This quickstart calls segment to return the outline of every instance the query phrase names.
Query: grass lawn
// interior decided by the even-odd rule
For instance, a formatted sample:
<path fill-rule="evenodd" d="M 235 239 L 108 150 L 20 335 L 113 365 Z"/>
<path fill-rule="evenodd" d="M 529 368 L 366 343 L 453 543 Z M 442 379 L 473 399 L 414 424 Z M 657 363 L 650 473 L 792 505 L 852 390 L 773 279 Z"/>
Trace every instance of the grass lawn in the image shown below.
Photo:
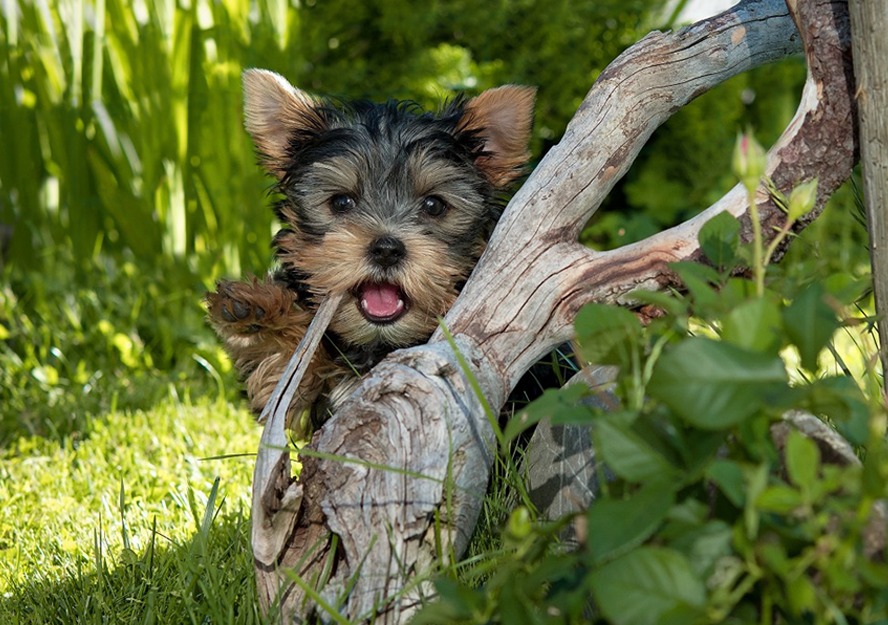
<path fill-rule="evenodd" d="M 41 437 L 21 438 L 0 452 L 0 623 L 261 623 L 257 610 L 249 538 L 249 494 L 253 458 L 260 432 L 248 412 L 224 402 L 203 399 L 184 404 L 170 399 L 146 411 L 114 412 L 92 418 L 86 431 L 61 443 Z"/>

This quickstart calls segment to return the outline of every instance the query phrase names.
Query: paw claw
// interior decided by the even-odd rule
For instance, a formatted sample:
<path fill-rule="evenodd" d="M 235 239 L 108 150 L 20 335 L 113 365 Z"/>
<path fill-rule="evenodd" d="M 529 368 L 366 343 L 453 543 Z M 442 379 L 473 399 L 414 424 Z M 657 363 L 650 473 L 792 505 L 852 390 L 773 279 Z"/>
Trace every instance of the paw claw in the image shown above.
<path fill-rule="evenodd" d="M 246 304 L 240 301 L 234 300 L 232 304 L 234 315 L 239 320 L 246 318 L 250 313 L 250 307 Z"/>

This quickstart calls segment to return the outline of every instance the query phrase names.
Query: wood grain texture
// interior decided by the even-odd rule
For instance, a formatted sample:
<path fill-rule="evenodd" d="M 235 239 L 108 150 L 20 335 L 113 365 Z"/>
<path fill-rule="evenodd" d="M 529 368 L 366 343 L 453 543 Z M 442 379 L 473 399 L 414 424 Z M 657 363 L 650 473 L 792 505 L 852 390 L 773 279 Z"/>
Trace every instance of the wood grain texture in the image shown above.
<path fill-rule="evenodd" d="M 343 296 L 339 294 L 329 296 L 322 302 L 305 335 L 290 359 L 260 418 L 264 425 L 254 471 L 252 490 L 252 523 L 251 540 L 257 577 L 257 591 L 260 603 L 265 611 L 273 604 L 285 582 L 281 577 L 277 563 L 302 511 L 303 482 L 293 481 L 286 425 L 288 412 L 301 382 Z"/>

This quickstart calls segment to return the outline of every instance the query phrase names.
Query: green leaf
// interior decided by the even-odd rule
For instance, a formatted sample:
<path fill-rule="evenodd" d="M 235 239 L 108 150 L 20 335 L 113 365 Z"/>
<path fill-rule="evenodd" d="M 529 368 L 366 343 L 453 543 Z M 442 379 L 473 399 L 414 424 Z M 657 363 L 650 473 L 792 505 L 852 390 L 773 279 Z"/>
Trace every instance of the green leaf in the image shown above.
<path fill-rule="evenodd" d="M 709 506 L 694 498 L 687 498 L 682 501 L 671 508 L 668 514 L 668 520 L 678 526 L 697 526 L 703 524 L 709 516 Z"/>
<path fill-rule="evenodd" d="M 703 225 L 698 235 L 701 248 L 706 257 L 717 267 L 729 270 L 736 264 L 740 240 L 739 236 L 740 228 L 739 222 L 734 216 L 727 212 L 721 212 L 714 216 Z"/>
<path fill-rule="evenodd" d="M 817 598 L 818 590 L 812 582 L 806 575 L 802 574 L 793 577 L 787 580 L 787 596 L 792 614 L 797 615 L 814 613 L 817 609 L 820 603 Z"/>
<path fill-rule="evenodd" d="M 857 567 L 837 566 L 833 566 L 824 568 L 823 573 L 826 581 L 825 586 L 834 589 L 839 589 L 851 595 L 856 595 L 859 593 L 861 586 Z M 886 625 L 884 620 L 874 622 L 867 619 L 867 625 Z M 886 589 L 880 588 L 880 594 L 884 596 Z"/>
<path fill-rule="evenodd" d="M 533 625 L 539 622 L 534 615 L 533 599 L 530 598 L 514 584 L 507 584 L 502 587 L 499 605 L 502 622 L 518 625 Z"/>
<path fill-rule="evenodd" d="M 718 302 L 718 294 L 711 285 L 719 283 L 720 277 L 714 269 L 701 263 L 689 262 L 676 262 L 669 264 L 669 268 L 675 272 L 688 291 L 696 306 L 705 309 L 715 306 Z"/>
<path fill-rule="evenodd" d="M 688 315 L 687 302 L 670 293 L 645 290 L 641 289 L 630 292 L 627 298 L 640 303 L 654 306 L 661 309 L 670 315 L 678 317 Z"/>
<path fill-rule="evenodd" d="M 575 323 L 577 340 L 580 353 L 586 362 L 597 364 L 612 364 L 622 366 L 631 365 L 631 354 L 638 349 L 641 339 L 641 326 L 639 320 L 631 313 L 623 308 L 600 304 L 589 304 L 581 309 L 577 315 Z"/>
<path fill-rule="evenodd" d="M 708 576 L 719 559 L 731 553 L 732 529 L 730 525 L 720 520 L 714 520 L 683 533 L 670 542 L 669 546 L 685 554 L 689 561 L 695 573 L 703 578 Z"/>
<path fill-rule="evenodd" d="M 878 451 L 882 453 L 874 453 L 874 450 L 869 449 L 863 464 L 860 483 L 864 492 L 873 498 L 884 499 L 888 496 L 888 464 L 884 448 L 885 442 L 881 441 L 879 444 L 884 447 Z"/>
<path fill-rule="evenodd" d="M 682 279 L 689 277 L 694 279 L 695 281 L 710 284 L 718 284 L 722 278 L 715 269 L 702 263 L 687 261 L 674 262 L 669 264 L 669 268 L 676 272 Z"/>
<path fill-rule="evenodd" d="M 629 426 L 618 422 L 605 416 L 596 422 L 593 432 L 597 449 L 604 461 L 612 471 L 622 478 L 632 481 L 660 480 L 677 475 L 678 469 Z"/>
<path fill-rule="evenodd" d="M 677 436 L 671 437 L 671 441 L 684 461 L 686 470 L 700 475 L 718 455 L 720 451 L 724 449 L 725 441 L 725 433 L 720 430 L 709 431 L 696 428 L 688 428 L 683 431 L 675 430 Z"/>
<path fill-rule="evenodd" d="M 96 182 L 96 190 L 102 202 L 102 207 L 113 220 L 126 242 L 140 258 L 154 258 L 161 246 L 160 232 L 155 217 L 151 212 L 145 210 L 140 199 L 127 192 L 120 184 L 110 166 L 93 150 L 88 150 L 85 156 Z"/>
<path fill-rule="evenodd" d="M 735 506 L 740 507 L 744 506 L 745 498 L 744 477 L 742 468 L 737 462 L 730 460 L 716 460 L 710 466 L 706 472 L 706 476 L 716 484 L 728 500 Z"/>
<path fill-rule="evenodd" d="M 827 293 L 844 305 L 849 305 L 861 299 L 872 286 L 870 275 L 866 273 L 863 278 L 846 273 L 837 273 L 825 277 L 822 281 L 822 284 Z"/>
<path fill-rule="evenodd" d="M 668 611 L 657 620 L 658 625 L 707 625 L 712 622 L 711 616 L 707 613 L 706 607 L 690 606 L 686 604 L 682 604 Z"/>
<path fill-rule="evenodd" d="M 786 546 L 782 543 L 778 541 L 762 541 L 757 546 L 757 552 L 764 563 L 771 571 L 779 576 L 785 576 L 789 574 L 793 564 L 786 555 Z"/>
<path fill-rule="evenodd" d="M 749 300 L 757 297 L 755 285 L 753 281 L 745 278 L 735 278 L 728 279 L 722 287 L 719 294 L 721 299 L 721 304 L 728 310 L 740 305 Z"/>
<path fill-rule="evenodd" d="M 859 563 L 859 571 L 862 579 L 871 586 L 884 588 L 888 588 L 888 564 L 881 562 L 876 562 L 869 560 L 861 560 Z"/>
<path fill-rule="evenodd" d="M 507 442 L 513 440 L 523 432 L 545 418 L 550 418 L 564 424 L 586 424 L 590 422 L 593 413 L 590 407 L 581 403 L 581 399 L 589 395 L 589 388 L 583 384 L 572 384 L 558 389 L 548 389 L 537 399 L 532 402 L 516 416 L 507 422 L 504 432 L 504 437 Z"/>
<path fill-rule="evenodd" d="M 751 539 L 758 535 L 760 520 L 760 512 L 756 505 L 757 500 L 761 494 L 767 487 L 769 476 L 769 467 L 767 463 L 762 463 L 755 466 L 744 467 L 743 469 L 746 486 L 746 494 L 744 510 L 744 522 L 747 537 Z"/>
<path fill-rule="evenodd" d="M 722 338 L 733 345 L 753 351 L 771 354 L 776 354 L 781 345 L 781 316 L 777 304 L 767 297 L 750 299 L 731 309 L 723 323 L 722 330 Z"/>
<path fill-rule="evenodd" d="M 738 424 L 766 406 L 772 405 L 776 397 L 786 389 L 787 377 L 783 363 L 778 357 L 748 351 L 730 344 L 705 338 L 695 337 L 682 342 L 661 357 L 656 366 L 647 389 L 650 395 L 662 402 L 691 424 L 704 429 L 722 429 Z"/>
<path fill-rule="evenodd" d="M 706 598 L 705 586 L 701 580 L 695 576 L 686 557 L 679 552 L 666 548 L 642 547 L 604 566 L 590 575 L 592 593 L 601 612 L 609 621 L 617 625 L 642 625 L 655 624 L 668 612 L 684 606 L 702 606 Z"/>
<path fill-rule="evenodd" d="M 809 411 L 829 418 L 841 435 L 854 445 L 862 445 L 866 443 L 869 435 L 869 405 L 855 381 L 847 376 L 838 376 L 818 379 L 802 389 L 805 393 L 805 403 Z"/>
<path fill-rule="evenodd" d="M 424 625 L 435 625 L 435 623 L 464 620 L 469 620 L 473 613 L 484 608 L 483 596 L 451 578 L 439 577 L 434 582 L 438 600 L 430 608 L 423 611 L 413 622 Z"/>
<path fill-rule="evenodd" d="M 606 558 L 615 556 L 641 543 L 653 533 L 666 516 L 674 502 L 674 491 L 669 485 L 661 482 L 651 482 L 629 498 L 621 500 L 601 499 L 589 508 L 587 515 L 588 546 L 594 563 L 600 563 Z M 621 519 L 616 524 L 614 519 Z"/>
<path fill-rule="evenodd" d="M 831 339 L 839 324 L 835 314 L 825 301 L 823 288 L 818 282 L 814 282 L 799 295 L 786 309 L 783 314 L 786 333 L 799 352 L 802 366 L 810 371 L 817 371 L 817 359 L 820 352 Z"/>
<path fill-rule="evenodd" d="M 789 432 L 786 443 L 785 452 L 785 460 L 788 476 L 792 482 L 806 493 L 811 493 L 816 485 L 820 464 L 820 453 L 816 444 L 810 439 L 794 429 Z"/>
<path fill-rule="evenodd" d="M 785 485 L 777 484 L 764 489 L 754 503 L 763 511 L 787 515 L 792 513 L 805 504 L 804 500 L 799 490 Z"/>

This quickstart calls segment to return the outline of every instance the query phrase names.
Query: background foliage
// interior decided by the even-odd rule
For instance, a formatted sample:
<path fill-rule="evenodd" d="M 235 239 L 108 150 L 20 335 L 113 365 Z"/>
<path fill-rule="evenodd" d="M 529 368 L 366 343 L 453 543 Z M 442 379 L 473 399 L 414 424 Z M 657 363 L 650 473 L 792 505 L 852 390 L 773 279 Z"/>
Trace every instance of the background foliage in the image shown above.
<path fill-rule="evenodd" d="M 197 424 L 215 418 L 218 449 L 201 452 L 210 455 L 245 451 L 231 446 L 249 426 L 249 416 L 234 409 L 239 393 L 229 364 L 203 322 L 202 294 L 219 277 L 263 273 L 270 263 L 269 239 L 275 227 L 265 194 L 270 181 L 261 174 L 242 124 L 240 74 L 245 67 L 273 68 L 304 89 L 340 97 L 411 98 L 430 108 L 459 89 L 474 92 L 508 81 L 539 86 L 534 152 L 538 159 L 556 140 L 597 75 L 620 51 L 666 20 L 662 0 L 498 0 L 487 2 L 431 0 L 420 5 L 402 0 L 138 0 L 5 0 L 0 8 L 0 278 L 0 468 L 21 489 L 32 488 L 23 476 L 35 456 L 66 469 L 71 456 L 106 423 L 137 428 L 174 450 Z M 637 239 L 700 210 L 732 184 L 727 165 L 736 131 L 751 124 L 766 143 L 777 136 L 794 109 L 805 70 L 797 59 L 738 77 L 684 109 L 659 132 L 582 237 L 589 245 L 608 247 Z M 89 541 L 59 546 L 50 539 L 60 527 L 17 512 L 48 503 L 24 497 L 14 488 L 3 496 L 10 513 L 0 528 L 0 554 L 6 554 L 0 593 L 12 593 L 16 618 L 45 623 L 54 613 L 53 591 L 41 592 L 46 604 L 14 604 L 37 586 L 21 586 L 22 575 L 47 584 L 87 565 L 101 574 L 111 568 Z M 841 191 L 838 200 L 796 246 L 787 271 L 865 272 L 865 249 L 860 227 L 850 218 L 851 192 Z M 205 550 L 178 551 L 188 564 L 175 591 L 198 601 L 171 619 L 247 622 L 256 617 L 193 608 L 206 598 Z M 157 470 L 148 459 L 112 465 L 93 464 L 92 487 L 112 498 L 138 474 Z M 70 584 L 70 592 L 138 593 L 177 575 L 142 576 L 135 564 L 120 587 Z M 191 512 L 166 500 L 182 490 L 153 493 L 171 521 L 191 528 Z M 70 564 L 36 572 L 45 560 L 26 557 L 30 545 L 46 546 L 51 558 Z M 247 544 L 236 508 L 224 520 L 224 537 Z M 62 482 L 53 505 L 59 508 L 82 496 Z M 99 436 L 103 449 L 140 443 Z M 112 533 L 107 545 L 126 546 L 126 532 Z M 182 414 L 183 429 L 170 426 L 170 413 Z M 206 587 L 226 594 L 239 583 Z M 204 395 L 223 400 L 203 410 Z M 3 551 L 26 540 L 24 552 Z M 142 409 L 149 417 L 126 420 Z M 98 522 L 85 511 L 81 522 Z"/>

